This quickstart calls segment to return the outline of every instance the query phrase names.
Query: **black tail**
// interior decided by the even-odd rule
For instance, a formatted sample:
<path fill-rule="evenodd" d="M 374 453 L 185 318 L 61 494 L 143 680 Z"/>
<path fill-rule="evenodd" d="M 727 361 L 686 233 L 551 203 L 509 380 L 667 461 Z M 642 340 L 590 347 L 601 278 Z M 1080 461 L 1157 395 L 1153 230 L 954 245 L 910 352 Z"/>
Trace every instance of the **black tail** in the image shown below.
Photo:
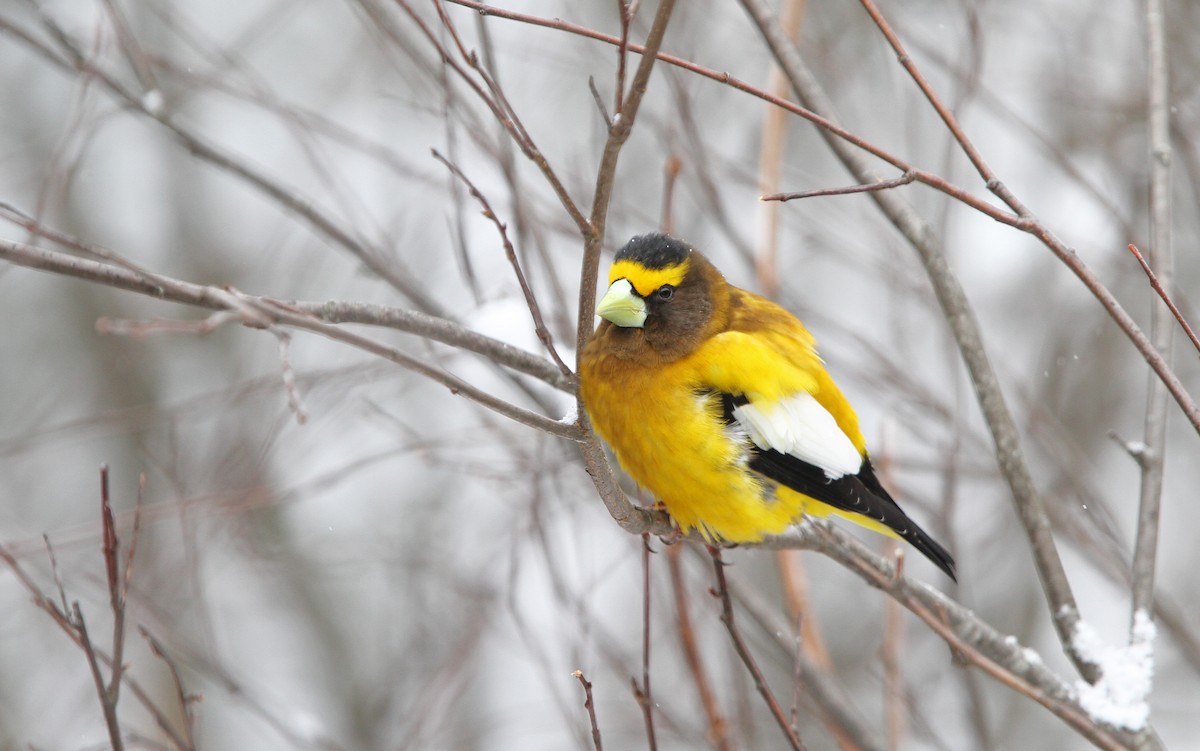
<path fill-rule="evenodd" d="M 868 511 L 859 512 L 880 520 L 907 541 L 953 580 L 957 582 L 955 561 L 949 552 L 906 515 L 879 482 L 868 457 L 864 462 L 856 479 L 862 484 L 872 498 L 867 501 Z"/>

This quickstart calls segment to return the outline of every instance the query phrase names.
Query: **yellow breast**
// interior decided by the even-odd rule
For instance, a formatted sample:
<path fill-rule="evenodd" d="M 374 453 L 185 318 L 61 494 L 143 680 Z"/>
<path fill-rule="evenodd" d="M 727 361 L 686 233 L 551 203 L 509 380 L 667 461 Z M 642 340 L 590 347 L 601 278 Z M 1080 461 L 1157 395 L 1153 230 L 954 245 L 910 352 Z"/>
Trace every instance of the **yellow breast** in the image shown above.
<path fill-rule="evenodd" d="M 718 396 L 702 391 L 694 357 L 650 366 L 637 361 L 601 354 L 581 359 L 581 384 L 583 399 L 594 428 L 614 450 L 621 465 L 637 483 L 658 497 L 683 531 L 695 528 L 707 537 L 747 543 L 781 532 L 804 512 L 806 498 L 766 481 L 746 468 L 743 442 L 727 432 Z"/>

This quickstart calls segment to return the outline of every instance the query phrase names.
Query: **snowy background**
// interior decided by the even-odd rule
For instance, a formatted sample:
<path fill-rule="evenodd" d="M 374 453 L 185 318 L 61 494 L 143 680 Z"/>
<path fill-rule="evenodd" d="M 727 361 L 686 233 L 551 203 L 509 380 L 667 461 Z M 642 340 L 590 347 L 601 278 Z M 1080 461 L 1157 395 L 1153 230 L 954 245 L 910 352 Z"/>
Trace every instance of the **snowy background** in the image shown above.
<path fill-rule="evenodd" d="M 507 420 L 410 371 L 342 343 L 294 330 L 284 353 L 272 334 L 236 325 L 139 337 L 98 334 L 97 320 L 204 320 L 206 311 L 0 262 L 0 542 L 45 595 L 59 597 L 44 538 L 49 539 L 68 603 L 77 601 L 97 644 L 109 648 L 113 624 L 101 545 L 99 465 L 108 465 L 117 530 L 128 543 L 140 473 L 147 479 L 128 604 L 127 668 L 172 728 L 188 726 L 168 668 L 179 670 L 197 748 L 214 749 L 592 749 L 577 668 L 592 682 L 605 748 L 648 747 L 630 679 L 642 675 L 642 544 L 608 517 L 570 442 Z M 582 241 L 554 195 L 471 90 L 446 69 L 403 5 L 382 0 L 238 2 L 6 1 L 0 10 L 0 239 L 71 252 L 13 222 L 13 211 L 168 277 L 287 300 L 363 302 L 423 311 L 545 356 L 495 227 L 430 149 L 454 162 L 485 194 L 511 237 L 560 354 L 572 364 Z M 958 557 L 957 588 L 914 554 L 906 566 L 1029 647 L 1070 684 L 1079 677 L 1064 656 L 969 381 L 916 254 L 863 194 L 787 202 L 772 221 L 758 198 L 766 103 L 724 85 L 660 64 L 617 172 L 605 250 L 661 225 L 666 163 L 680 160 L 670 211 L 674 231 L 703 249 L 735 284 L 772 293 L 810 325 L 903 506 Z M 1149 244 L 1145 18 L 1141 3 L 975 2 L 883 4 L 900 37 L 1003 181 L 1092 268 L 1145 330 L 1153 295 L 1126 244 Z M 1139 498 L 1139 467 L 1120 443 L 1142 439 L 1148 367 L 1092 296 L 1042 244 L 922 185 L 899 188 L 937 232 L 978 317 L 1091 636 L 1117 648 L 1130 639 L 1129 563 Z M 908 613 L 885 629 L 885 597 L 822 555 L 801 555 L 809 593 L 801 632 L 820 639 L 863 727 L 905 749 L 1086 748 L 1088 742 L 1031 700 L 954 663 L 944 642 Z M 445 5 L 446 15 L 494 74 L 523 123 L 575 200 L 588 207 L 606 132 L 588 78 L 611 109 L 617 56 L 611 45 Z M 852 131 L 981 197 L 989 194 L 858 3 L 809 3 L 800 22 L 799 48 Z M 691 548 L 678 555 L 683 583 L 673 587 L 662 543 L 651 559 L 651 675 L 659 748 L 705 748 L 705 719 L 680 644 L 676 596 L 683 597 L 734 748 L 778 748 L 782 739 L 732 649 L 711 596 L 712 566 Z M 1200 749 L 1200 620 L 1197 435 L 1172 403 L 1162 513 L 1150 724 L 1169 749 Z M 86 658 L 6 566 L 0 574 L 0 749 L 94 749 L 109 741 Z M 1200 4 L 1169 4 L 1177 302 L 1195 323 L 1200 224 Z M 675 9 L 663 50 L 768 88 L 771 56 L 738 3 L 688 0 Z M 792 705 L 792 633 L 776 554 L 738 549 L 729 553 L 731 585 L 775 620 L 740 615 L 748 639 L 785 707 Z M 575 409 L 571 396 L 462 351 L 383 327 L 352 328 L 554 420 Z M 806 190 L 853 184 L 810 123 L 788 117 L 779 189 Z M 616 3 L 512 2 L 513 9 L 619 35 Z M 124 689 L 118 715 L 131 747 L 173 747 L 150 710 Z M 840 748 L 803 694 L 797 724 L 809 750 Z M 1185 386 L 1200 392 L 1196 352 L 1178 335 L 1176 369 Z M 440 43 L 454 47 L 431 2 L 411 3 Z M 769 239 L 779 244 L 772 276 L 756 275 L 754 255 Z M 644 40 L 656 4 L 645 3 L 630 34 Z M 156 657 L 139 627 L 163 645 L 168 659 Z"/>

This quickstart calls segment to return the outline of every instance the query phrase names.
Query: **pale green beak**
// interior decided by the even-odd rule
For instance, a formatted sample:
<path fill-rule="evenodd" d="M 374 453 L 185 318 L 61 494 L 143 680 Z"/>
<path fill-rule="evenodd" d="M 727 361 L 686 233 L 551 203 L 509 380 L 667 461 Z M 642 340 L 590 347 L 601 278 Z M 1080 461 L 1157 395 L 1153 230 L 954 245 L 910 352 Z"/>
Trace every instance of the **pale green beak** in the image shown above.
<path fill-rule="evenodd" d="M 627 279 L 621 278 L 613 283 L 597 305 L 596 314 L 618 326 L 643 328 L 647 314 L 645 300 L 634 292 L 631 284 Z"/>

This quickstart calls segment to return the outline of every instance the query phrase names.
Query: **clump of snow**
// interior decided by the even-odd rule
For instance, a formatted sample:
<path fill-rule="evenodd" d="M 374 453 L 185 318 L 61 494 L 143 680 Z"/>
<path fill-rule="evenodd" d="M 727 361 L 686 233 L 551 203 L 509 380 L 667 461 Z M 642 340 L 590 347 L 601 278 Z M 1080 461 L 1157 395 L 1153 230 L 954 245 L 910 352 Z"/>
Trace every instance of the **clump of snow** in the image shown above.
<path fill-rule="evenodd" d="M 1075 690 L 1081 706 L 1094 720 L 1132 731 L 1142 730 L 1149 717 L 1148 698 L 1152 685 L 1154 663 L 1153 658 L 1153 641 L 1156 635 L 1156 628 L 1148 613 L 1139 609 L 1134 615 L 1130 643 L 1126 647 L 1105 644 L 1092 627 L 1081 620 L 1077 623 L 1071 645 L 1081 657 L 1099 666 L 1103 676 L 1096 684 L 1090 684 L 1081 680 L 1076 682 Z"/>
<path fill-rule="evenodd" d="M 567 407 L 566 412 L 560 419 L 559 422 L 568 425 L 573 425 L 579 420 L 578 411 L 578 403 L 576 400 L 572 399 Z"/>
<path fill-rule="evenodd" d="M 1026 647 L 1021 650 L 1021 653 L 1024 659 L 1031 665 L 1040 665 L 1044 663 L 1039 653 L 1034 649 Z"/>

